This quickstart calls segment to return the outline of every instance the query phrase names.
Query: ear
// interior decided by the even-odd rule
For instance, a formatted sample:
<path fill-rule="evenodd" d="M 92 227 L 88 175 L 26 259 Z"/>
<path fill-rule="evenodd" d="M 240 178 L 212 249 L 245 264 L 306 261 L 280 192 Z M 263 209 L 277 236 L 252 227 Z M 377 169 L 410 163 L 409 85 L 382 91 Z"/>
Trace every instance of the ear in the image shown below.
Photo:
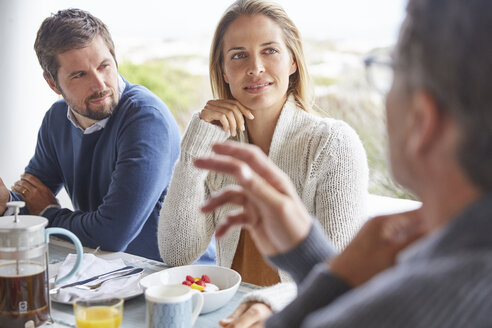
<path fill-rule="evenodd" d="M 297 64 L 295 60 L 292 60 L 291 68 L 290 69 L 289 76 L 293 74 L 297 71 Z"/>
<path fill-rule="evenodd" d="M 43 75 L 44 79 L 45 79 L 49 86 L 56 94 L 61 95 L 61 91 L 57 88 L 56 83 L 50 75 L 47 75 L 49 74 L 45 72 Z"/>
<path fill-rule="evenodd" d="M 419 90 L 414 93 L 412 97 L 412 104 L 413 110 L 410 118 L 410 130 L 408 143 L 409 149 L 415 156 L 420 156 L 425 154 L 437 144 L 442 137 L 443 130 L 442 127 L 443 125 L 442 114 L 432 94 L 424 90 Z"/>
<path fill-rule="evenodd" d="M 229 84 L 229 81 L 226 73 L 224 71 L 223 76 L 224 80 L 226 84 Z"/>

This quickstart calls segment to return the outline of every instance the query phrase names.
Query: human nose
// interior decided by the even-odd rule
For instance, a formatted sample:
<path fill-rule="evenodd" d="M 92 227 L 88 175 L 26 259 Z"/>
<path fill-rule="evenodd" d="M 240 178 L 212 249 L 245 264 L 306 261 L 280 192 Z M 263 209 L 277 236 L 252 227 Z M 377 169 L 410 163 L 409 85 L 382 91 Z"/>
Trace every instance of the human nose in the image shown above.
<path fill-rule="evenodd" d="M 265 71 L 264 66 L 260 57 L 258 56 L 252 56 L 251 59 L 250 65 L 248 69 L 248 75 L 257 75 L 262 73 Z"/>
<path fill-rule="evenodd" d="M 94 91 L 100 91 L 105 89 L 105 84 L 104 77 L 101 73 L 97 72 L 96 72 L 92 74 L 91 85 L 91 89 Z"/>

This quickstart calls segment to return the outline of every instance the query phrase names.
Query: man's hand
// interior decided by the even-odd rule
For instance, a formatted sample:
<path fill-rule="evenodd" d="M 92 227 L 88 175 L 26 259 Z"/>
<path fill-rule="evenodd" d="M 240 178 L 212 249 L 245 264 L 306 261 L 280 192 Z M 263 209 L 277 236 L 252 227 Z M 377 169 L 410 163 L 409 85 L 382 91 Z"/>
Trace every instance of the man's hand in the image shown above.
<path fill-rule="evenodd" d="M 242 304 L 228 317 L 220 321 L 219 323 L 222 327 L 233 328 L 250 328 L 263 327 L 264 322 L 272 313 L 270 307 L 263 303 L 257 302 L 248 302 Z"/>
<path fill-rule="evenodd" d="M 6 204 L 10 199 L 10 195 L 9 191 L 5 185 L 2 179 L 0 177 L 0 215 L 3 215 L 6 209 Z"/>
<path fill-rule="evenodd" d="M 19 193 L 25 202 L 28 210 L 31 215 L 38 215 L 49 205 L 59 205 L 57 200 L 49 188 L 44 185 L 41 181 L 34 176 L 27 173 L 21 174 L 21 180 L 17 181 L 12 188 L 12 191 Z"/>
<path fill-rule="evenodd" d="M 243 206 L 243 210 L 228 215 L 225 222 L 220 225 L 216 231 L 216 236 L 221 238 L 232 226 L 239 225 L 248 229 L 259 251 L 266 256 L 273 256 L 287 251 L 295 247 L 307 237 L 312 224 L 312 220 L 295 190 L 287 175 L 278 168 L 258 147 L 234 142 L 213 145 L 213 151 L 218 155 L 208 158 L 197 159 L 194 163 L 196 167 L 215 171 L 233 176 L 239 185 L 226 187 L 220 193 L 213 195 L 210 199 L 201 209 L 205 212 L 210 212 L 227 203 Z"/>
<path fill-rule="evenodd" d="M 396 257 L 400 251 L 425 234 L 427 230 L 422 219 L 420 210 L 378 217 L 372 219 L 366 223 L 345 250 L 332 260 L 329 264 L 331 271 L 351 286 L 356 287 L 364 283 L 380 272 L 391 267 L 395 264 Z"/>

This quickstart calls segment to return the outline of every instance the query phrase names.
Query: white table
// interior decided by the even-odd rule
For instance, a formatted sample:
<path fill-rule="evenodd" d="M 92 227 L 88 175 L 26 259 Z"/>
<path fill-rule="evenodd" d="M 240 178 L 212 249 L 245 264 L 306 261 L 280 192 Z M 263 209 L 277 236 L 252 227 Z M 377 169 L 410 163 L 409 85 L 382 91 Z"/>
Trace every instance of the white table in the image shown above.
<path fill-rule="evenodd" d="M 226 317 L 235 310 L 244 294 L 259 287 L 243 283 L 239 287 L 238 291 L 231 301 L 219 310 L 199 316 L 194 327 L 217 327 L 219 320 Z M 120 328 L 132 328 L 145 327 L 146 314 L 145 299 L 143 294 L 132 299 L 125 301 L 123 322 Z M 120 258 L 128 265 L 144 268 L 144 276 L 168 268 L 163 263 L 133 255 L 120 252 L 95 252 L 96 255 L 106 260 Z M 72 244 L 52 237 L 49 246 L 50 261 L 49 268 L 49 273 L 52 277 L 57 271 L 58 267 L 69 253 L 74 253 L 74 248 Z M 54 327 L 75 327 L 75 321 L 73 313 L 72 305 L 63 304 L 51 302 L 51 314 L 55 322 Z M 93 253 L 95 250 L 85 248 L 83 252 Z"/>

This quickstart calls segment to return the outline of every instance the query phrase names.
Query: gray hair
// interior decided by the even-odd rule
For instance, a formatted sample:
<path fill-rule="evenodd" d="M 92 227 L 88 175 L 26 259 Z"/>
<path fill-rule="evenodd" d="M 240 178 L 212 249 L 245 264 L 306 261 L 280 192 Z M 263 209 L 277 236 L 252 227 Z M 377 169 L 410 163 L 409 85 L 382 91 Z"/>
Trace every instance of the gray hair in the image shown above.
<path fill-rule="evenodd" d="M 419 88 L 427 89 L 434 97 L 441 110 L 450 114 L 459 124 L 462 134 L 458 151 L 458 161 L 474 184 L 487 191 L 492 190 L 492 46 L 490 40 L 492 33 L 492 0 L 410 0 L 407 9 L 407 16 L 402 26 L 395 54 L 395 68 L 403 77 L 410 91 Z"/>

